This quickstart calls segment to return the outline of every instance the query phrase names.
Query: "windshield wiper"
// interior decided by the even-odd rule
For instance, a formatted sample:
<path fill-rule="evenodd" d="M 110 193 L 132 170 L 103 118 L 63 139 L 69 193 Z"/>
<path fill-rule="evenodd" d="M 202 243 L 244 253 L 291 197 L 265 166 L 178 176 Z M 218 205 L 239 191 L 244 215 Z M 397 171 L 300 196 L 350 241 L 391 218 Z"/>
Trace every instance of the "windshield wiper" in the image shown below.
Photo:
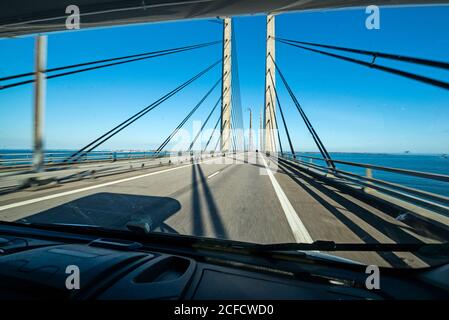
<path fill-rule="evenodd" d="M 86 232 L 94 233 L 99 232 L 112 237 L 132 234 L 137 236 L 145 242 L 152 242 L 169 244 L 178 246 L 193 247 L 217 251 L 236 251 L 241 253 L 263 255 L 277 253 L 297 253 L 303 251 L 347 252 L 351 251 L 356 252 L 417 252 L 421 254 L 432 256 L 449 256 L 449 243 L 382 243 L 336 243 L 333 241 L 325 241 L 319 240 L 312 243 L 294 243 L 260 244 L 214 238 L 198 237 L 187 235 L 183 235 L 150 231 L 150 227 L 147 223 L 135 222 L 131 222 L 126 225 L 127 229 L 113 229 L 95 225 L 55 223 L 26 223 L 26 225 L 66 231 L 78 232 L 82 234 Z M 23 225 L 23 223 L 12 223 L 18 225 Z"/>
<path fill-rule="evenodd" d="M 333 241 L 316 241 L 312 243 L 281 243 L 277 244 L 255 245 L 252 249 L 258 252 L 278 252 L 301 251 L 355 251 L 362 252 L 360 251 L 373 252 L 425 252 L 441 254 L 449 254 L 449 243 L 395 243 L 336 243 Z"/>
<path fill-rule="evenodd" d="M 90 235 L 92 236 L 99 235 L 99 237 L 117 237 L 126 236 L 126 234 L 132 234 L 131 232 L 125 229 L 112 228 L 95 225 L 83 224 L 61 223 L 55 223 L 20 222 L 10 222 L 0 221 L 0 224 L 17 226 L 22 227 L 27 227 L 50 231 L 73 233 L 77 235 Z"/>
<path fill-rule="evenodd" d="M 62 231 L 70 231 L 68 230 L 78 231 L 82 230 L 87 231 L 112 231 L 121 230 L 119 229 L 113 229 L 104 227 L 97 225 L 84 224 L 68 223 L 48 223 L 23 222 L 19 223 L 15 223 L 18 225 L 25 225 L 34 227 L 55 228 L 59 229 Z"/>

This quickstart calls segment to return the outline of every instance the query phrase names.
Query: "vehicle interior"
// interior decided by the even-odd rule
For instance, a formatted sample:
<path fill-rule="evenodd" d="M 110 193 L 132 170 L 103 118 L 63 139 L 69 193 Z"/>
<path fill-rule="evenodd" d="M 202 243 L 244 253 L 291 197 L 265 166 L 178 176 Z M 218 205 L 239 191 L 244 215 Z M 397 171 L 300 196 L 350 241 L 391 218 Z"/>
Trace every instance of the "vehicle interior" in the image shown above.
<path fill-rule="evenodd" d="M 62 300 L 66 301 L 107 300 L 216 300 L 449 300 L 449 137 L 447 128 L 449 77 L 448 39 L 449 11 L 448 1 L 379 0 L 374 7 L 357 0 L 257 0 L 78 0 L 0 1 L 0 57 L 5 63 L 0 69 L 0 300 Z M 422 29 L 404 24 L 423 15 Z M 190 95 L 177 96 L 202 81 Z M 375 25 L 380 6 L 381 32 Z M 188 136 L 182 142 L 174 142 L 179 135 Z M 214 71 L 220 78 L 208 79 Z M 200 107 L 209 104 L 207 112 Z"/>
<path fill-rule="evenodd" d="M 193 300 L 352 300 L 415 299 L 448 299 L 448 264 L 426 270 L 397 270 L 389 268 L 381 269 L 382 278 L 381 289 L 372 291 L 365 287 L 367 275 L 365 266 L 324 254 L 316 254 L 298 251 L 281 246 L 260 245 L 183 236 L 145 234 L 144 230 L 128 233 L 84 227 L 81 232 L 78 226 L 23 226 L 15 224 L 1 224 L 1 299 L 60 299 L 139 300 L 160 299 Z M 65 286 L 67 266 L 75 264 L 80 268 L 82 285 L 80 290 L 68 291 Z M 338 249 L 338 245 L 330 243 L 314 243 L 309 248 Z M 436 248 L 422 247 L 419 251 L 431 253 Z M 448 254 L 447 245 L 444 250 Z"/>

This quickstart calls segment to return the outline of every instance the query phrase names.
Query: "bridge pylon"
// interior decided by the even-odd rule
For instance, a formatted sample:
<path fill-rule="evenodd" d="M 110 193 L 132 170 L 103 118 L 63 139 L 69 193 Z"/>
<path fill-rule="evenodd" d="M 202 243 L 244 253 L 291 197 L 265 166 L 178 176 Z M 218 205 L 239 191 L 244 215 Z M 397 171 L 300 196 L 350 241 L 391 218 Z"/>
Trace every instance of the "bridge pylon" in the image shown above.
<path fill-rule="evenodd" d="M 274 87 L 275 83 L 275 66 L 273 60 L 275 60 L 275 15 L 267 15 L 266 20 L 266 64 L 265 83 L 264 112 L 263 116 L 264 142 L 263 140 L 264 151 L 275 153 L 277 152 L 276 143 L 275 144 L 277 125 L 275 119 L 276 104 Z M 271 71 L 272 79 L 269 74 Z"/>
<path fill-rule="evenodd" d="M 232 18 L 223 18 L 223 46 L 222 79 L 222 95 L 221 118 L 221 129 L 220 134 L 221 144 L 220 142 L 222 152 L 228 152 L 231 148 L 231 123 L 232 95 L 231 97 L 232 89 L 232 55 Z"/>

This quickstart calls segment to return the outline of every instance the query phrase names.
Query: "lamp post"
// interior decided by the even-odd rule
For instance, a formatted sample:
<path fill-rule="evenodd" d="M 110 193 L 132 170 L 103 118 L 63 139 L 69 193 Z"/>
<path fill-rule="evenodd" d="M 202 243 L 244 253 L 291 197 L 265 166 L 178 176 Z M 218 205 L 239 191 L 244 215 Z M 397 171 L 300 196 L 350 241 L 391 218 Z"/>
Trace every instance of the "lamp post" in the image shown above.
<path fill-rule="evenodd" d="M 252 112 L 251 108 L 246 109 L 250 112 L 249 127 L 249 136 L 248 151 L 251 152 L 253 148 L 252 147 Z"/>

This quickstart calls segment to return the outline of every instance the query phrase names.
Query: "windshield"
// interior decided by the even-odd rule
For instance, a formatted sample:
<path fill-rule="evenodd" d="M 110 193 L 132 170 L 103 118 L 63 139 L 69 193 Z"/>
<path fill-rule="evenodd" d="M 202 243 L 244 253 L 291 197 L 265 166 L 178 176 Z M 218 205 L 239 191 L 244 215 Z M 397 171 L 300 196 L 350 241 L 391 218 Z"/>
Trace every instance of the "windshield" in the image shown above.
<path fill-rule="evenodd" d="M 132 231 L 135 226 L 144 225 L 149 231 L 242 241 L 260 244 L 332 242 L 339 244 L 445 244 L 449 237 L 449 37 L 449 6 L 371 7 L 216 18 L 100 28 L 93 28 L 68 13 L 64 31 L 29 35 L 20 25 L 10 24 L 0 35 L 0 60 L 4 62 L 0 70 L 0 221 L 34 224 L 74 224 Z M 422 268 L 447 262 L 448 257 L 435 250 L 429 252 L 380 250 L 367 246 L 359 250 L 328 252 L 333 255 L 365 264 L 397 268 Z"/>

